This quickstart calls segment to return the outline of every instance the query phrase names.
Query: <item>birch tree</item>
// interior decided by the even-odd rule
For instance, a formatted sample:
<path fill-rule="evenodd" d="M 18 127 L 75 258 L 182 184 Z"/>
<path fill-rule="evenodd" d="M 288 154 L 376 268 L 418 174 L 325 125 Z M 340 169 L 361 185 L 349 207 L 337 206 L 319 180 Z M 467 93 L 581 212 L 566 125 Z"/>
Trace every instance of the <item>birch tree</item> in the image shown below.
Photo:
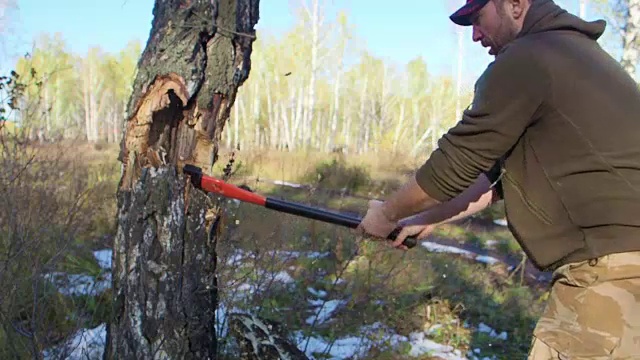
<path fill-rule="evenodd" d="M 17 16 L 15 15 L 19 13 L 19 8 L 16 0 L 0 0 L 0 47 L 2 47 L 0 52 L 5 55 L 9 53 L 8 45 L 7 43 L 11 36 L 9 35 L 13 32 L 12 26 L 15 24 Z"/>
<path fill-rule="evenodd" d="M 640 59 L 640 0 L 592 0 L 592 2 L 608 20 L 608 24 L 620 42 L 621 51 L 620 58 L 620 63 L 631 76 L 636 79 L 637 66 Z M 588 3 L 582 0 L 580 6 L 586 10 Z"/>
<path fill-rule="evenodd" d="M 36 38 L 36 46 L 30 54 L 19 59 L 16 65 L 16 70 L 25 81 L 29 84 L 24 101 L 28 103 L 27 108 L 37 107 L 38 116 L 23 119 L 23 126 L 31 127 L 38 130 L 44 138 L 51 138 L 55 132 L 74 127 L 72 120 L 78 108 L 77 73 L 73 63 L 73 58 L 67 50 L 65 42 L 59 34 L 51 36 L 46 34 Z"/>
<path fill-rule="evenodd" d="M 621 64 L 630 75 L 635 79 L 636 77 L 636 69 L 637 65 L 640 60 L 640 0 L 627 0 L 623 1 L 619 1 L 618 5 L 623 15 L 623 22 L 621 34 L 622 38 L 622 51 Z"/>
<path fill-rule="evenodd" d="M 579 0 L 579 16 L 584 19 L 585 19 L 587 15 L 588 1 L 589 0 Z"/>
<path fill-rule="evenodd" d="M 107 93 L 106 98 L 105 112 L 100 118 L 106 133 L 105 140 L 109 142 L 116 142 L 120 140 L 122 126 L 121 121 L 131 90 L 136 68 L 137 61 L 140 55 L 141 45 L 137 42 L 129 42 L 126 47 L 117 54 L 112 55 L 108 55 L 106 60 L 102 64 L 101 70 L 105 77 L 105 88 L 102 90 Z"/>
<path fill-rule="evenodd" d="M 251 67 L 251 55 L 259 9 L 259 0 L 181 1 L 155 0 L 151 33 L 141 56 L 126 110 L 124 131 L 119 158 L 124 167 L 118 189 L 118 220 L 113 252 L 113 318 L 108 327 L 106 358 L 175 359 L 182 358 L 217 359 L 217 344 L 214 326 L 217 303 L 216 260 L 217 220 L 220 209 L 207 195 L 192 187 L 180 170 L 185 163 L 202 167 L 206 175 L 217 160 L 218 145 L 238 91 L 249 75 Z"/>
<path fill-rule="evenodd" d="M 339 117 L 341 112 L 341 102 L 343 83 L 343 76 L 345 69 L 345 57 L 349 40 L 351 36 L 348 26 L 348 20 L 347 16 L 344 12 L 340 12 L 337 19 L 338 31 L 338 37 L 335 50 L 336 58 L 336 67 L 333 88 L 333 100 L 331 110 L 331 118 L 325 151 L 332 151 L 336 141 Z"/>
<path fill-rule="evenodd" d="M 412 60 L 406 66 L 406 71 L 408 79 L 409 97 L 411 104 L 412 121 L 410 133 L 411 135 L 410 139 L 412 144 L 417 144 L 419 139 L 419 133 L 421 125 L 421 120 L 425 113 L 425 104 L 424 104 L 429 81 L 429 77 L 426 63 L 423 58 L 419 57 Z"/>
<path fill-rule="evenodd" d="M 85 123 L 86 139 L 90 142 L 97 142 L 100 137 L 100 115 L 105 106 L 107 101 L 105 87 L 106 78 L 101 71 L 103 68 L 102 64 L 103 56 L 102 50 L 98 47 L 91 47 L 87 53 L 86 57 L 78 60 L 81 73 L 81 89 Z"/>

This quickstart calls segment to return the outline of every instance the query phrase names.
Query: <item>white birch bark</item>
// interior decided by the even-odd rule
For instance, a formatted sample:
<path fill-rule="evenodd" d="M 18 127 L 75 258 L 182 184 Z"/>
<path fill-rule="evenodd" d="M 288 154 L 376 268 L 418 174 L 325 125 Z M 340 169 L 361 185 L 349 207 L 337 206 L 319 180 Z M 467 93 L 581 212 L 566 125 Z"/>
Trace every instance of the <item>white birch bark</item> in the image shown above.
<path fill-rule="evenodd" d="M 640 60 L 640 48 L 639 44 L 640 38 L 640 0 L 626 0 L 628 9 L 622 30 L 622 50 L 621 63 L 625 70 L 636 80 L 636 69 L 637 65 Z"/>
<path fill-rule="evenodd" d="M 587 14 L 586 11 L 587 13 L 588 0 L 579 0 L 579 17 L 585 19 Z"/>
<path fill-rule="evenodd" d="M 418 136 L 420 121 L 420 113 L 419 100 L 415 97 L 412 102 L 412 115 L 413 119 L 412 128 L 412 143 L 416 144 L 418 140 Z"/>
<path fill-rule="evenodd" d="M 462 74 L 464 54 L 464 30 L 461 26 L 457 30 L 458 45 L 457 54 L 457 65 L 456 88 L 456 97 L 455 110 L 456 108 L 455 117 L 456 121 L 460 120 L 462 115 L 461 99 L 462 93 Z"/>
<path fill-rule="evenodd" d="M 401 137 L 404 130 L 405 112 L 405 108 L 406 104 L 403 100 L 400 105 L 400 112 L 397 123 L 395 129 L 393 143 L 393 153 L 397 152 L 398 148 L 399 140 Z"/>
<path fill-rule="evenodd" d="M 366 100 L 368 83 L 368 79 L 369 78 L 365 77 L 361 95 L 360 112 L 359 117 L 361 122 L 364 126 L 359 128 L 362 130 L 359 132 L 360 136 L 360 145 L 358 151 L 360 153 L 366 153 L 368 150 L 368 146 L 370 127 L 370 117 L 366 112 Z"/>
<path fill-rule="evenodd" d="M 303 143 L 302 137 L 300 135 L 301 133 L 300 128 L 303 121 L 304 99 L 304 89 L 301 85 L 298 91 L 297 102 L 297 106 L 294 124 L 293 129 L 293 142 L 290 146 L 290 149 L 297 148 L 298 142 Z"/>

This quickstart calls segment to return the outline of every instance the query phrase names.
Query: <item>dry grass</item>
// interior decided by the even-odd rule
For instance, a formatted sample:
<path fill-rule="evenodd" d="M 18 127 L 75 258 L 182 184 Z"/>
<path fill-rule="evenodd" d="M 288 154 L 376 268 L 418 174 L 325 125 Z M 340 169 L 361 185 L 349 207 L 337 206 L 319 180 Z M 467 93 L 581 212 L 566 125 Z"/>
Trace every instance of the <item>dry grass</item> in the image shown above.
<path fill-rule="evenodd" d="M 57 291 L 50 279 L 52 275 L 61 272 L 80 274 L 89 273 L 97 274 L 99 270 L 90 250 L 105 245 L 102 237 L 112 232 L 115 210 L 113 199 L 113 162 L 98 160 L 102 154 L 81 149 L 73 143 L 33 144 L 19 134 L 0 131 L 0 164 L 3 169 L 0 179 L 1 213 L 5 215 L 0 218 L 0 286 L 5 290 L 0 298 L 0 358 L 39 357 L 40 353 L 78 328 L 102 322 L 108 317 L 108 296 L 66 296 Z M 84 158 L 91 153 L 92 159 Z"/>

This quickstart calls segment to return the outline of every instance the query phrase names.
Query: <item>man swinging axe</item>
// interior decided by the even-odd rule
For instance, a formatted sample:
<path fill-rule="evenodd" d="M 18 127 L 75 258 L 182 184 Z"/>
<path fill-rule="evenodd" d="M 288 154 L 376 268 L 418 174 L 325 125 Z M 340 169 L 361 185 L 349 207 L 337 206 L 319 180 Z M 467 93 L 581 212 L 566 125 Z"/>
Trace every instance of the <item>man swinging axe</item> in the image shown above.
<path fill-rule="evenodd" d="M 437 224 L 468 216 L 500 200 L 504 201 L 509 228 L 534 265 L 540 270 L 553 271 L 554 276 L 547 306 L 534 331 L 528 360 L 564 359 L 640 359 L 640 92 L 636 83 L 615 60 L 596 43 L 606 29 L 604 20 L 587 22 L 569 13 L 550 0 L 468 0 L 450 19 L 457 25 L 472 27 L 473 41 L 478 42 L 495 58 L 476 82 L 474 99 L 457 123 L 438 141 L 438 147 L 405 185 L 382 202 L 372 201 L 358 231 L 376 238 L 384 238 L 401 224 L 404 228 L 393 244 L 398 246 L 408 234 L 424 238 Z"/>

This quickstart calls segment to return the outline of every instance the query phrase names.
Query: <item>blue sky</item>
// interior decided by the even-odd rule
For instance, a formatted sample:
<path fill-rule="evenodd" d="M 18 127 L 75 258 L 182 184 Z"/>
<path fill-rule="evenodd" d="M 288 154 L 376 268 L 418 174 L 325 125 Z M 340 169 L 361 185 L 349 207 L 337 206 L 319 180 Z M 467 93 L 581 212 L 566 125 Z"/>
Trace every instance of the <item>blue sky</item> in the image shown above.
<path fill-rule="evenodd" d="M 401 65 L 418 56 L 422 56 L 428 64 L 430 71 L 442 74 L 454 74 L 456 63 L 456 45 L 455 28 L 448 18 L 453 9 L 462 4 L 465 0 L 396 0 L 392 2 L 376 0 L 330 0 L 333 8 L 340 7 L 348 11 L 351 24 L 355 27 L 359 38 L 365 41 L 368 49 L 374 54 Z M 71 51 L 84 54 L 90 46 L 99 45 L 106 51 L 120 51 L 130 39 L 140 39 L 144 45 L 149 34 L 152 18 L 153 0 L 18 0 L 19 16 L 16 20 L 9 54 L 21 54 L 29 49 L 34 36 L 42 32 L 61 32 L 66 40 Z M 288 30 L 295 20 L 290 6 L 301 0 L 261 0 L 258 30 L 279 33 Z M 469 29 L 465 29 L 465 63 L 464 72 L 469 82 L 473 82 L 491 59 L 479 45 L 471 42 Z M 556 0 L 559 4 L 572 12 L 577 13 L 578 0 Z M 3 60 L 4 69 L 12 60 Z M 587 18 L 593 18 L 596 14 L 588 14 Z"/>

